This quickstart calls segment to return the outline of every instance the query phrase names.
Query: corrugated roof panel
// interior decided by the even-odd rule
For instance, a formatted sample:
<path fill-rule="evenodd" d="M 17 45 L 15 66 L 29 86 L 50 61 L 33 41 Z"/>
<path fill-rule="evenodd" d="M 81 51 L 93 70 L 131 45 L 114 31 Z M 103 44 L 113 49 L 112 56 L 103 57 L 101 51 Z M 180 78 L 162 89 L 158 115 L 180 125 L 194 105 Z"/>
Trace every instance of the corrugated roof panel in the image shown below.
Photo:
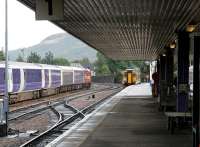
<path fill-rule="evenodd" d="M 176 38 L 175 30 L 183 30 L 187 24 L 191 22 L 194 18 L 196 19 L 197 14 L 200 10 L 200 0 L 80 0 L 64 0 L 64 13 L 65 21 L 54 21 L 54 23 L 65 30 L 106 55 L 114 59 L 154 59 L 160 54 L 168 43 Z M 18 0 L 34 10 L 35 8 L 35 0 Z"/>

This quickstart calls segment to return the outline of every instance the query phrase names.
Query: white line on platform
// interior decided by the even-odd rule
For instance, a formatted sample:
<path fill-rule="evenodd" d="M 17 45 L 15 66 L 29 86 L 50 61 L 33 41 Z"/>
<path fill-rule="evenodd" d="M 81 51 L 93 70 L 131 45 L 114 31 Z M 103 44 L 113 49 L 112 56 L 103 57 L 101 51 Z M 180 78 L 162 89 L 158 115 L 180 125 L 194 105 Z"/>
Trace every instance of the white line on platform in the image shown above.
<path fill-rule="evenodd" d="M 103 113 L 99 111 L 105 107 L 109 109 L 105 111 L 107 112 L 103 114 L 105 115 L 99 116 L 103 118 L 100 120 L 104 121 L 103 120 L 105 117 L 120 100 L 121 98 L 113 96 L 114 97 L 112 97 L 105 102 L 103 103 L 95 110 L 90 114 L 89 114 L 79 122 L 64 133 L 60 136 L 55 139 L 55 140 L 51 142 L 47 145 L 45 146 L 48 147 L 55 147 L 61 143 L 64 139 L 80 127 L 85 123 L 93 116 L 95 115 L 96 116 L 101 114 L 99 113 Z M 88 136 L 85 136 L 85 140 L 87 137 Z M 110 102 L 113 101 L 112 103 Z M 100 123 L 101 123 L 101 122 L 97 122 Z M 89 134 L 88 135 L 89 137 Z"/>
<path fill-rule="evenodd" d="M 142 84 L 132 85 L 127 87 L 117 94 L 116 95 L 117 97 L 121 97 L 121 96 L 125 97 L 134 98 L 144 98 L 151 97 L 152 95 L 151 87 L 150 83 L 140 83 Z"/>

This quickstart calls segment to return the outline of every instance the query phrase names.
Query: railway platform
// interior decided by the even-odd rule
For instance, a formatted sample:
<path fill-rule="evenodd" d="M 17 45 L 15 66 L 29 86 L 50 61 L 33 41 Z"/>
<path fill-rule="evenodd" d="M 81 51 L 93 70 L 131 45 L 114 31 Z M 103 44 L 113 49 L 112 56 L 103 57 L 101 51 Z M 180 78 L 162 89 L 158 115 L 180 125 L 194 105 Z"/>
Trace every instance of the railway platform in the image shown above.
<path fill-rule="evenodd" d="M 163 112 L 159 112 L 158 109 L 157 104 L 155 99 L 151 97 L 151 89 L 149 84 L 146 83 L 133 86 L 129 86 L 108 100 L 94 111 L 82 120 L 72 128 L 59 137 L 51 143 L 46 146 L 51 147 L 187 147 L 191 146 L 192 140 L 191 128 L 187 128 L 178 130 L 172 135 L 167 129 L 167 119 Z"/>

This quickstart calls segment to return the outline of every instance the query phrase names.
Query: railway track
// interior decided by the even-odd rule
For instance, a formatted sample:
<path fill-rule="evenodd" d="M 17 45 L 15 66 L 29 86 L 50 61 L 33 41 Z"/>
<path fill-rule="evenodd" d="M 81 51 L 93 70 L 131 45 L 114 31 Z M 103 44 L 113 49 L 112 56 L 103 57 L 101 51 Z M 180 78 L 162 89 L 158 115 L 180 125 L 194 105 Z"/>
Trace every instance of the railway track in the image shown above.
<path fill-rule="evenodd" d="M 88 92 L 94 91 L 96 90 L 105 89 L 103 88 L 98 88 L 99 85 L 93 84 L 90 89 L 80 90 L 71 91 L 71 93 L 67 93 L 67 95 L 65 96 L 55 96 L 57 95 L 53 96 L 57 98 L 49 100 L 48 99 L 46 100 L 47 97 L 40 98 L 32 100 L 23 101 L 15 104 L 11 104 L 10 106 L 12 110 L 13 107 L 18 107 L 14 105 L 18 104 L 23 105 L 24 101 L 25 103 L 26 105 L 26 102 L 33 101 L 34 101 L 33 104 L 27 106 L 21 107 L 18 108 L 10 111 L 9 113 L 10 113 L 22 110 L 29 108 L 32 108 L 37 107 L 41 105 L 48 105 L 49 102 L 60 101 L 64 100 L 67 97 L 76 96 L 78 94 L 82 94 Z"/>
<path fill-rule="evenodd" d="M 99 85 L 94 84 L 90 89 L 82 91 L 78 91 L 72 92 L 72 93 L 65 96 L 61 96 L 57 98 L 49 100 L 44 100 L 44 98 L 42 99 L 35 99 L 39 102 L 34 103 L 30 105 L 18 108 L 13 110 L 8 113 L 10 114 L 16 112 L 24 111 L 25 109 L 27 112 L 27 109 L 34 109 L 36 107 L 41 107 L 39 106 L 43 105 L 47 106 L 49 103 L 54 102 L 59 102 L 65 100 L 69 98 L 69 99 L 73 99 L 73 97 L 75 98 L 80 95 L 80 96 L 86 94 L 92 93 L 93 92 L 97 92 L 102 90 L 102 91 L 110 88 L 114 88 L 113 85 L 109 84 L 106 84 L 106 87 L 104 87 L 98 88 Z M 11 105 L 10 107 L 16 107 L 12 105 Z"/>
<path fill-rule="evenodd" d="M 21 147 L 42 147 L 46 145 L 62 134 L 64 132 L 83 118 L 89 113 L 95 109 L 98 105 L 113 95 L 121 89 L 120 87 L 114 87 L 106 90 L 113 90 L 113 93 L 105 97 L 106 98 L 99 99 L 81 110 L 75 107 L 68 104 L 67 101 L 63 104 L 59 105 L 51 105 L 50 107 L 54 108 L 59 117 L 60 115 L 59 121 L 55 123 L 52 127 L 47 130 L 39 135 L 33 138 L 27 142 L 20 146 Z M 91 94 L 98 93 L 97 92 L 89 93 Z M 78 97 L 76 98 L 72 98 L 71 100 L 77 99 Z M 101 91 L 97 91 L 99 92 L 105 92 L 101 90 Z"/>
<path fill-rule="evenodd" d="M 28 115 L 37 115 L 37 114 L 39 115 L 44 111 L 48 109 L 50 109 L 49 104 L 51 103 L 52 107 L 54 104 L 55 106 L 58 105 L 62 104 L 65 101 L 71 101 L 75 99 L 76 99 L 89 95 L 95 94 L 102 91 L 115 89 L 119 87 L 120 86 L 114 86 L 116 87 L 102 88 L 94 90 L 93 89 L 83 93 L 82 92 L 79 94 L 72 94 L 68 96 L 63 97 L 55 102 L 56 101 L 48 101 L 44 102 L 34 105 L 27 107 L 21 108 L 17 110 L 10 112 L 9 113 L 9 119 L 7 120 L 11 121 L 15 121 L 15 120 L 23 118 L 27 116 Z"/>

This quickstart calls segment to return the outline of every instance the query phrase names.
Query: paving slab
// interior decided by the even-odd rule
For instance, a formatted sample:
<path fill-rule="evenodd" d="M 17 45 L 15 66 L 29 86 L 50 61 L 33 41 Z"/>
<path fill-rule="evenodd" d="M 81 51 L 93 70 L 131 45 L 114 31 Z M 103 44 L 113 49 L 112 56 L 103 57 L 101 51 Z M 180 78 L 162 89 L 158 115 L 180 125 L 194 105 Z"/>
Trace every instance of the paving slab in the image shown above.
<path fill-rule="evenodd" d="M 192 147 L 192 139 L 191 128 L 187 128 L 180 130 L 179 129 L 175 131 L 175 134 L 171 135 L 167 128 L 167 119 L 162 112 L 158 112 L 157 107 L 156 101 L 154 98 L 150 98 L 149 95 L 145 97 L 129 96 L 118 95 L 118 96 L 111 99 L 103 106 L 98 110 L 74 128 L 73 131 L 67 133 L 62 137 L 56 141 L 58 142 L 50 145 L 52 146 L 61 147 Z"/>

